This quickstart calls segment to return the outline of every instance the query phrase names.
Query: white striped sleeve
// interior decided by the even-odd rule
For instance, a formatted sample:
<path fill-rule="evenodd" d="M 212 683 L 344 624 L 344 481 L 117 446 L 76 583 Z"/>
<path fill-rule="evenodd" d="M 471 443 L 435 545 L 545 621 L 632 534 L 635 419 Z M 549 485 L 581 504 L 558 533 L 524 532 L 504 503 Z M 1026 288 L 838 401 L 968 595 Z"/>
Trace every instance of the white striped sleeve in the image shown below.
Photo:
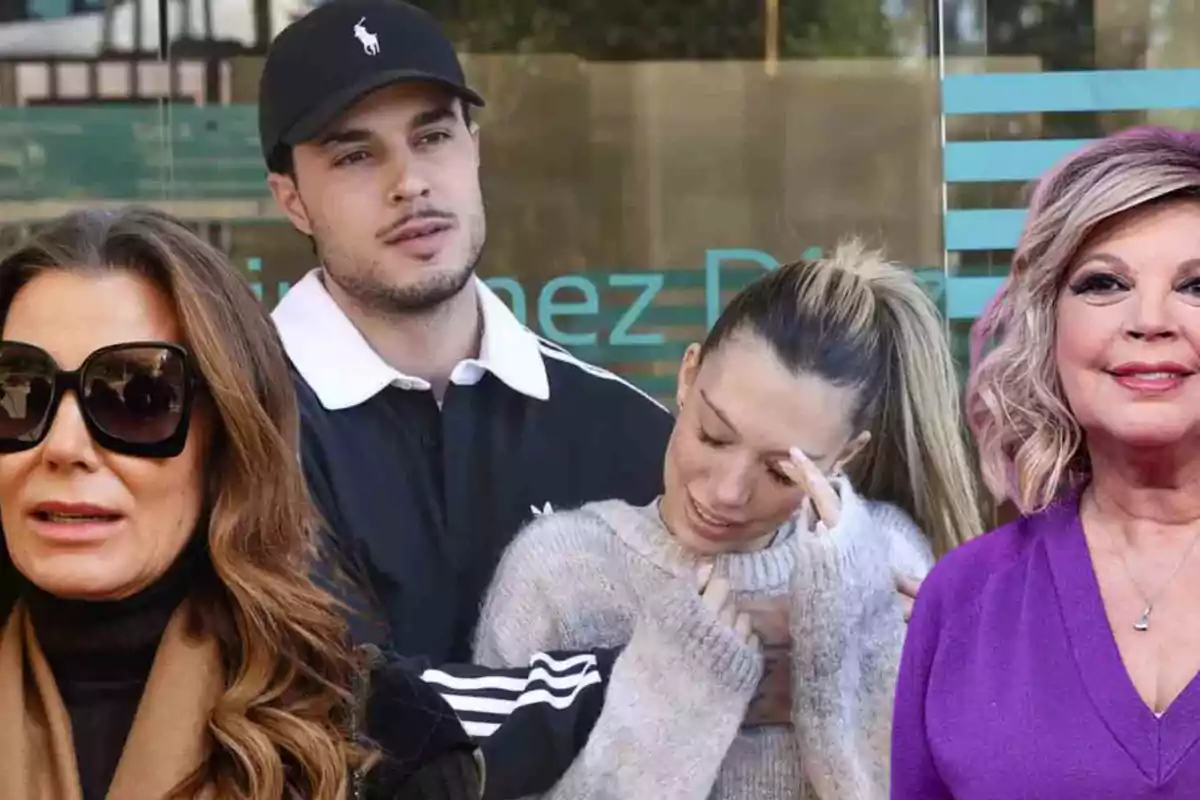
<path fill-rule="evenodd" d="M 590 653 L 560 654 L 535 653 L 526 667 L 499 669 L 473 665 L 457 665 L 426 669 L 421 677 L 436 689 L 454 710 L 467 733 L 476 739 L 487 739 L 519 709 L 541 706 L 547 711 L 569 711 L 590 687 L 602 687 L 604 678 L 596 656 Z"/>

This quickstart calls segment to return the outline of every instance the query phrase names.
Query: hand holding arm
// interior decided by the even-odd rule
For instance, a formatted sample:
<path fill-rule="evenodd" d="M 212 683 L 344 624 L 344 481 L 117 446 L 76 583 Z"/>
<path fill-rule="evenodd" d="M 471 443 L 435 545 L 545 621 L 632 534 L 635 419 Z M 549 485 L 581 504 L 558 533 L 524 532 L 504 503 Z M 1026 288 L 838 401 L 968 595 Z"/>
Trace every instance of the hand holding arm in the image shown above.
<path fill-rule="evenodd" d="M 671 800 L 706 800 L 724 757 L 737 732 L 762 671 L 761 656 L 747 620 L 736 613 L 724 582 L 713 578 L 701 591 L 666 575 L 652 590 L 634 625 L 631 638 L 615 662 L 603 708 L 585 746 L 557 785 L 542 797 L 546 800 L 627 800 L 632 797 Z M 603 609 L 573 607 L 575 586 L 595 575 L 596 561 L 578 568 L 580 547 L 556 545 L 558 525 L 582 526 L 599 524 L 593 515 L 572 512 L 543 518 L 506 553 L 486 606 L 477 651 L 486 659 L 523 659 L 530 651 L 560 646 L 576 617 Z M 583 548 L 612 547 L 615 539 L 607 529 L 590 538 Z M 617 554 L 600 555 L 601 572 L 612 573 Z M 539 620 L 525 619 L 536 606 Z M 545 548 L 529 538 L 545 539 Z"/>

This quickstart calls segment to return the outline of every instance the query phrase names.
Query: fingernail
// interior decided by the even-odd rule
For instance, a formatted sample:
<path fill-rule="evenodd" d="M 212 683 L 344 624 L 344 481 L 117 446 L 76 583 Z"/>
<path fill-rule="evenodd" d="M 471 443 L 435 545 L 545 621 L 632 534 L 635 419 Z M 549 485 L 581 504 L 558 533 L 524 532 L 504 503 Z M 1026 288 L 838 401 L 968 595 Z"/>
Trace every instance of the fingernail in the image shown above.
<path fill-rule="evenodd" d="M 809 462 L 810 460 L 804 452 L 799 447 L 792 447 L 789 451 L 790 457 L 795 461 L 803 463 Z"/>
<path fill-rule="evenodd" d="M 701 589 L 707 587 L 713 573 L 715 565 L 711 562 L 704 562 L 699 568 L 697 573 L 699 584 Z"/>

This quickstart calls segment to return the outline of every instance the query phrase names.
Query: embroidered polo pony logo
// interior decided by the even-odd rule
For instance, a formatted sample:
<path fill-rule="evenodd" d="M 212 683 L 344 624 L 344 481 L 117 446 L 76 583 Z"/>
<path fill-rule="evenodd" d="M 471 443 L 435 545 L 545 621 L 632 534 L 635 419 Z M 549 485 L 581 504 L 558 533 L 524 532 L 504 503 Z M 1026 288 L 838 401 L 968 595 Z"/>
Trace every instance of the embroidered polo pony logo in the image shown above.
<path fill-rule="evenodd" d="M 380 50 L 378 38 L 376 34 L 368 32 L 364 25 L 366 17 L 362 17 L 354 26 L 353 32 L 355 37 L 362 45 L 365 53 L 373 56 L 378 54 Z"/>

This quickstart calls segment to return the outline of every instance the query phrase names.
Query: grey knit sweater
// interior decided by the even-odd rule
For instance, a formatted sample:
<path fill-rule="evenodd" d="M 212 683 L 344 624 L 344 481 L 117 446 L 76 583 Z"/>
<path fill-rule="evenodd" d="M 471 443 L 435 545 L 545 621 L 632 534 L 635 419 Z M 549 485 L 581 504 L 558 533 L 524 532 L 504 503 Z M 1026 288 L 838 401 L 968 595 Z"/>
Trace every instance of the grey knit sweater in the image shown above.
<path fill-rule="evenodd" d="M 545 800 L 884 800 L 887 796 L 892 695 L 905 626 L 892 569 L 923 578 L 933 563 L 929 548 L 913 522 L 895 506 L 861 500 L 844 480 L 835 481 L 844 506 L 837 526 L 830 531 L 803 516 L 783 528 L 767 550 L 716 556 L 713 574 L 724 576 L 739 599 L 790 595 L 794 726 L 742 727 L 746 711 L 763 670 L 758 648 L 745 644 L 701 603 L 695 577 L 703 559 L 682 547 L 662 526 L 656 502 L 643 508 L 608 500 L 537 518 L 515 540 L 503 558 L 485 604 L 476 638 L 476 660 L 495 667 L 523 664 L 539 650 L 625 646 L 615 664 L 603 711 L 584 749 Z"/>

